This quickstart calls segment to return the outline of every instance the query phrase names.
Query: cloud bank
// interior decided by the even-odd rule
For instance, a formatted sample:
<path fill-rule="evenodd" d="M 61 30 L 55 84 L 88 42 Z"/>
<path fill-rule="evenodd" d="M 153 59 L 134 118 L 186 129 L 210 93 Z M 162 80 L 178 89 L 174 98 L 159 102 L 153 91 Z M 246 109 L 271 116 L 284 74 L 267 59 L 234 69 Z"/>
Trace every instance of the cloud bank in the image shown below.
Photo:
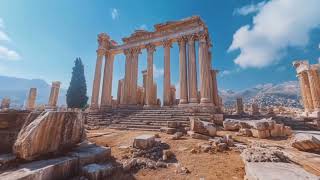
<path fill-rule="evenodd" d="M 298 0 L 271 0 L 259 7 L 259 5 L 255 6 L 260 8 L 252 8 L 246 11 L 244 10 L 238 12 L 238 14 L 247 14 L 251 12 L 258 11 L 256 15 L 253 18 L 252 24 L 243 26 L 237 30 L 233 37 L 232 43 L 228 50 L 229 52 L 232 51 L 239 50 L 240 54 L 236 58 L 234 62 L 242 68 L 262 68 L 278 62 L 287 52 L 287 47 L 305 47 L 309 41 L 309 32 L 316 28 L 319 28 L 320 22 L 320 0 L 310 0 L 306 1 Z"/>

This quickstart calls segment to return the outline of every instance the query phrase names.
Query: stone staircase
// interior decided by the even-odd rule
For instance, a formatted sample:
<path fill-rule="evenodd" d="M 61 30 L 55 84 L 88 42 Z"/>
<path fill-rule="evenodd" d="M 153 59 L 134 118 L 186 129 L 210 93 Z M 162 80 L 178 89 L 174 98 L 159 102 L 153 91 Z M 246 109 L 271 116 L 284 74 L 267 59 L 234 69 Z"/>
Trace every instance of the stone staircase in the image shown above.
<path fill-rule="evenodd" d="M 166 127 L 168 121 L 172 121 L 181 122 L 182 126 L 189 127 L 189 117 L 191 116 L 200 118 L 204 120 L 210 121 L 212 114 L 208 112 L 188 112 L 182 108 L 168 108 L 160 107 L 162 108 L 142 109 L 114 109 L 108 112 L 102 112 L 90 113 L 88 116 L 88 120 L 87 125 L 90 127 L 94 126 L 95 127 L 104 127 L 108 126 L 109 128 L 116 129 L 140 130 L 151 131 L 159 131 L 161 127 Z"/>

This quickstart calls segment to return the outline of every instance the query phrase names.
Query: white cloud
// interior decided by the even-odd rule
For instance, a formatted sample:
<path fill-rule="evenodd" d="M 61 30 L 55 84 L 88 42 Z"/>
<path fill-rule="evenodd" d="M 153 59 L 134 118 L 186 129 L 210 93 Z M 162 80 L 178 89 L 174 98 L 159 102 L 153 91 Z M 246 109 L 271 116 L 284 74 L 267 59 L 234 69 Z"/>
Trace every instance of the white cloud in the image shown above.
<path fill-rule="evenodd" d="M 118 9 L 114 8 L 112 8 L 111 11 L 111 16 L 113 20 L 117 19 L 119 16 L 119 14 Z"/>
<path fill-rule="evenodd" d="M 257 4 L 252 4 L 239 8 L 234 11 L 234 15 L 241 15 L 245 16 L 249 14 L 258 12 L 266 3 L 267 2 L 263 1 Z"/>
<path fill-rule="evenodd" d="M 21 58 L 19 54 L 16 51 L 12 50 L 9 49 L 5 47 L 0 45 L 0 59 L 9 60 L 19 60 Z"/>
<path fill-rule="evenodd" d="M 163 76 L 164 74 L 164 69 L 162 68 L 157 68 L 155 64 L 153 64 L 153 74 L 154 78 L 158 78 Z"/>
<path fill-rule="evenodd" d="M 286 53 L 288 47 L 304 47 L 309 43 L 309 32 L 315 28 L 319 28 L 320 22 L 320 12 L 318 7 L 320 7 L 320 0 L 314 0 L 304 1 L 298 0 L 270 0 L 260 9 L 258 13 L 253 19 L 252 25 L 247 25 L 243 26 L 234 34 L 232 43 L 228 51 L 240 50 L 240 53 L 234 62 L 243 68 L 252 67 L 259 67 L 257 68 L 265 67 L 271 64 L 277 63 Z"/>
<path fill-rule="evenodd" d="M 5 41 L 10 42 L 10 38 L 9 37 L 5 32 L 0 29 L 0 41 Z"/>
<path fill-rule="evenodd" d="M 236 69 L 228 70 L 224 70 L 218 73 L 218 75 L 222 76 L 220 77 L 228 76 L 228 75 L 240 72 L 242 70 L 239 68 L 234 68 Z"/>

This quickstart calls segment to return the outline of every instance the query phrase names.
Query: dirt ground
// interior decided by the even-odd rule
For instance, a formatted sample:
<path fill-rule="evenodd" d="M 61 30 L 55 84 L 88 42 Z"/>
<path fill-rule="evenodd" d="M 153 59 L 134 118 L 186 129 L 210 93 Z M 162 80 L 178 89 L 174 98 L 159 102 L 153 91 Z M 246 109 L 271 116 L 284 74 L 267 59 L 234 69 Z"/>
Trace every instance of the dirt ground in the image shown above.
<path fill-rule="evenodd" d="M 160 136 L 162 141 L 170 145 L 170 149 L 175 154 L 176 162 L 181 164 L 181 166 L 185 167 L 191 172 L 187 175 L 175 173 L 176 167 L 171 165 L 167 168 L 159 168 L 155 170 L 146 169 L 142 169 L 136 172 L 125 173 L 121 172 L 111 178 L 116 179 L 127 179 L 150 180 L 155 180 L 159 179 L 164 180 L 196 179 L 205 180 L 229 180 L 244 179 L 244 165 L 240 157 L 240 153 L 232 150 L 224 152 L 208 153 L 198 153 L 194 154 L 190 152 L 192 149 L 197 147 L 198 143 L 203 143 L 208 141 L 193 139 L 189 137 L 185 137 L 180 140 L 171 140 L 169 135 L 162 133 L 158 133 Z M 116 130 L 105 129 L 101 130 L 90 130 L 87 135 L 89 140 L 99 145 L 112 147 L 112 156 L 117 160 L 121 159 L 124 155 L 129 154 L 128 150 L 124 147 L 132 145 L 134 137 L 143 134 L 154 134 L 158 132 L 128 131 L 122 131 Z"/>

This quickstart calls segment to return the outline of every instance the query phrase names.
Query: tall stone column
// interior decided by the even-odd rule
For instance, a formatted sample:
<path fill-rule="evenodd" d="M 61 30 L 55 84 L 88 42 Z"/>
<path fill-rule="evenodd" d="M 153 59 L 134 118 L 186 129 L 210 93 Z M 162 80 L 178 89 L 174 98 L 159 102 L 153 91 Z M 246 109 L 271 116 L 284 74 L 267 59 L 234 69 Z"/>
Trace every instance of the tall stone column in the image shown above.
<path fill-rule="evenodd" d="M 207 61 L 210 73 L 210 78 L 209 76 L 210 80 L 209 82 L 210 96 L 210 102 L 214 103 L 214 99 L 213 86 L 213 82 L 212 71 L 211 66 L 212 68 L 211 58 L 212 54 L 210 48 L 211 47 L 209 43 L 208 45 L 208 52 Z"/>
<path fill-rule="evenodd" d="M 147 81 L 147 70 L 144 70 L 141 72 L 143 76 L 143 83 L 144 93 L 144 97 L 143 100 L 144 98 L 143 103 L 145 106 L 146 102 L 146 93 L 147 85 L 146 87 Z"/>
<path fill-rule="evenodd" d="M 153 92 L 153 58 L 153 54 L 155 50 L 155 46 L 151 44 L 149 44 L 146 46 L 147 50 L 147 76 L 146 93 L 146 105 L 149 106 L 154 105 Z"/>
<path fill-rule="evenodd" d="M 113 71 L 114 55 L 111 53 L 107 53 L 106 56 L 104 71 L 103 82 L 102 92 L 101 103 L 101 107 L 105 108 L 107 107 L 111 107 L 112 105 L 112 94 L 111 96 L 112 90 L 112 85 Z"/>
<path fill-rule="evenodd" d="M 312 97 L 312 102 L 313 106 L 316 111 L 320 111 L 320 85 L 318 72 L 316 68 L 312 67 L 307 71 L 310 87 L 310 89 Z"/>
<path fill-rule="evenodd" d="M 217 81 L 216 77 L 217 77 L 218 70 L 211 70 L 212 84 L 212 89 L 213 101 L 215 106 L 219 106 L 219 99 L 218 90 Z"/>
<path fill-rule="evenodd" d="M 118 82 L 117 97 L 117 104 L 120 105 L 121 103 L 121 99 L 123 95 L 123 85 L 124 87 L 123 83 L 124 85 L 124 80 L 122 79 L 121 78 Z"/>
<path fill-rule="evenodd" d="M 189 69 L 188 73 L 189 87 L 189 103 L 198 103 L 198 99 L 197 80 L 197 73 L 196 60 L 196 56 L 195 45 L 196 35 L 192 35 L 188 37 L 188 61 Z"/>
<path fill-rule="evenodd" d="M 184 37 L 180 37 L 182 38 L 178 39 L 179 51 L 179 67 L 180 85 L 180 100 L 179 104 L 187 104 L 188 102 L 188 93 L 187 74 L 187 68 L 186 49 L 186 38 Z"/>
<path fill-rule="evenodd" d="M 308 76 L 306 71 L 303 71 L 298 74 L 300 85 L 302 97 L 304 106 L 305 106 L 305 111 L 310 112 L 313 110 L 313 104 L 311 92 L 310 87 Z"/>
<path fill-rule="evenodd" d="M 35 104 L 37 93 L 37 88 L 30 88 L 27 101 L 26 104 L 26 109 L 29 110 L 34 110 L 35 108 Z"/>
<path fill-rule="evenodd" d="M 101 76 L 101 72 L 103 57 L 105 54 L 105 49 L 98 49 L 97 52 L 97 57 L 95 71 L 93 86 L 92 92 L 91 103 L 91 108 L 94 109 L 98 109 L 99 107 L 99 98 L 100 86 Z"/>
<path fill-rule="evenodd" d="M 124 53 L 126 57 L 125 68 L 125 76 L 124 80 L 123 93 L 121 97 L 121 101 L 120 104 L 128 104 L 129 102 L 129 94 L 131 90 L 132 87 L 130 85 L 132 84 L 130 84 L 132 76 L 131 71 L 132 73 L 132 54 L 131 49 L 126 49 L 125 48 Z"/>
<path fill-rule="evenodd" d="M 199 59 L 200 79 L 200 87 L 201 101 L 200 99 L 201 104 L 208 104 L 211 102 L 210 93 L 210 76 L 211 78 L 210 68 L 208 62 L 208 51 L 207 34 L 205 33 L 201 33 L 199 36 Z"/>
<path fill-rule="evenodd" d="M 164 106 L 168 106 L 172 105 L 170 93 L 171 86 L 170 71 L 170 49 L 172 46 L 172 42 L 169 40 L 167 40 L 163 42 L 164 52 L 164 69 L 163 94 L 163 104 Z"/>
<path fill-rule="evenodd" d="M 132 71 L 131 84 L 130 82 L 132 89 L 131 87 L 130 96 L 130 104 L 135 105 L 137 105 L 137 100 L 138 82 L 138 59 L 140 52 L 141 54 L 141 49 L 139 48 L 133 48 L 132 51 L 132 65 L 131 69 Z"/>
<path fill-rule="evenodd" d="M 52 84 L 49 100 L 49 104 L 48 102 L 49 108 L 55 108 L 57 105 L 58 98 L 59 94 L 59 90 L 60 88 L 61 82 L 57 81 L 53 81 L 55 82 L 52 82 Z"/>

